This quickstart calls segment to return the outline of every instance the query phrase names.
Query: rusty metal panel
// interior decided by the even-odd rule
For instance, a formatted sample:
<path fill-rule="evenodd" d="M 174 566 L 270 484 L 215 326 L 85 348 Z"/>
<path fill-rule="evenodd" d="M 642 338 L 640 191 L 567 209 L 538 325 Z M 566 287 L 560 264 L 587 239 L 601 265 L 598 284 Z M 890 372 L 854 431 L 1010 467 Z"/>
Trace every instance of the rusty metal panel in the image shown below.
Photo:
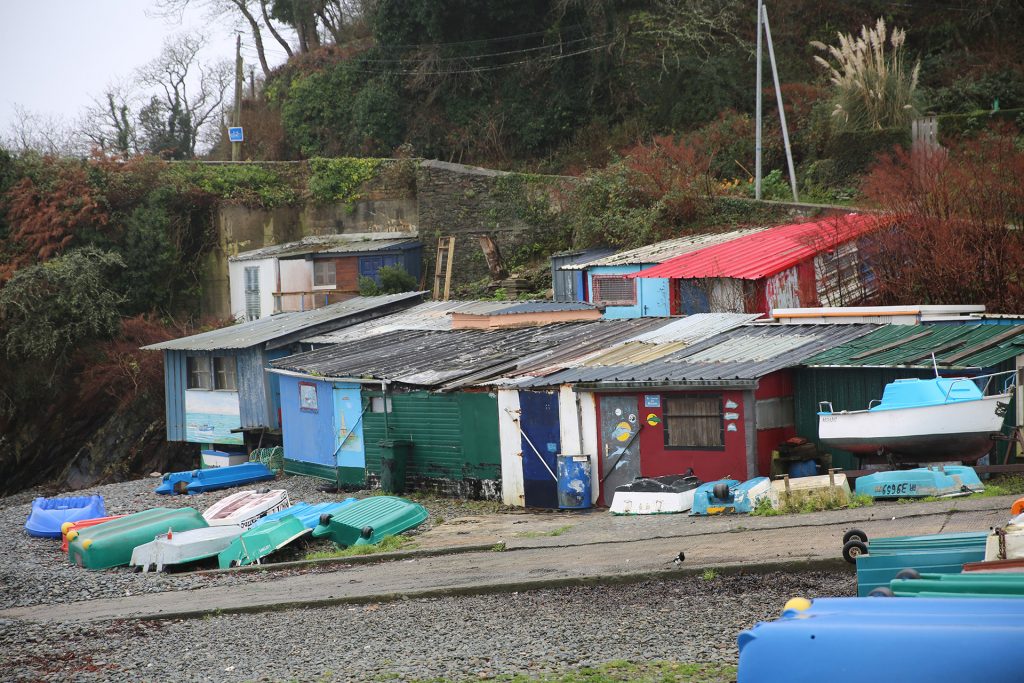
<path fill-rule="evenodd" d="M 616 487 L 630 482 L 640 476 L 640 455 L 638 401 L 636 396 L 609 395 L 600 397 L 599 413 L 600 417 L 601 457 L 601 489 L 604 493 L 604 503 L 610 504 L 613 491 Z"/>

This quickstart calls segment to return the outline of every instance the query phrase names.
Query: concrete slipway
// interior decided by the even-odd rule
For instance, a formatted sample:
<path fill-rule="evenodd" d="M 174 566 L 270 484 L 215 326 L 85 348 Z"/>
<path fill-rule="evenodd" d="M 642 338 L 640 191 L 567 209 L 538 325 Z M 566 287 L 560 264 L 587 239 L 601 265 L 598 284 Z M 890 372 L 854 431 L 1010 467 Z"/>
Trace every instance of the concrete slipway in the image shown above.
<path fill-rule="evenodd" d="M 877 504 L 873 507 L 774 517 L 738 516 L 696 519 L 683 516 L 615 517 L 603 511 L 583 514 L 529 513 L 463 518 L 441 525 L 417 538 L 418 550 L 333 563 L 267 569 L 266 580 L 191 590 L 0 610 L 0 619 L 85 622 L 118 619 L 166 619 L 235 612 L 254 612 L 335 604 L 378 602 L 428 596 L 482 594 L 581 584 L 607 584 L 676 577 L 711 567 L 722 573 L 748 570 L 829 568 L 835 571 L 853 571 L 839 558 L 843 531 L 856 525 L 872 537 L 980 530 L 1006 521 L 1013 496 L 911 504 Z M 683 563 L 672 562 L 682 550 L 687 558 Z M 503 542 L 504 551 L 492 549 Z"/>

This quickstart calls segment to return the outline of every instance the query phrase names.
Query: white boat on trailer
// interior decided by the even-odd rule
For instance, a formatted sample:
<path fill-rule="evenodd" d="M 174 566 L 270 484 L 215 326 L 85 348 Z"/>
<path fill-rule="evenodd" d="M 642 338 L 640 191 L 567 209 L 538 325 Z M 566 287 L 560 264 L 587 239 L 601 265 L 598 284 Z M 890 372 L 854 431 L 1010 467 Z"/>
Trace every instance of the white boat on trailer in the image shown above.
<path fill-rule="evenodd" d="M 972 464 L 993 448 L 993 436 L 1000 433 L 1010 401 L 1016 371 L 973 377 L 947 377 L 899 379 L 885 386 L 881 401 L 872 401 L 867 410 L 849 411 L 834 411 L 830 401 L 821 402 L 819 409 L 819 439 L 825 445 L 864 456 L 885 455 L 895 460 L 914 461 L 959 461 Z M 986 396 L 985 392 L 994 377 L 1009 375 L 1000 393 Z M 978 380 L 986 380 L 984 387 L 979 387 Z"/>

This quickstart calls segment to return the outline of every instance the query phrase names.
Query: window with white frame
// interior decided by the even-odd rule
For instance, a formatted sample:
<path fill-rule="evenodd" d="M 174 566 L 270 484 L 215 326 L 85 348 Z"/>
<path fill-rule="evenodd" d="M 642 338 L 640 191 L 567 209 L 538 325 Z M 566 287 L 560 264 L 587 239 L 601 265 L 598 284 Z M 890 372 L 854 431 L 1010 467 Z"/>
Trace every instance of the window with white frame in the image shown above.
<path fill-rule="evenodd" d="M 313 285 L 319 287 L 336 286 L 336 265 L 334 259 L 319 259 L 313 261 L 314 273 Z"/>
<path fill-rule="evenodd" d="M 593 303 L 598 305 L 615 306 L 631 306 L 636 304 L 636 280 L 618 276 L 594 276 L 592 281 L 593 285 Z"/>

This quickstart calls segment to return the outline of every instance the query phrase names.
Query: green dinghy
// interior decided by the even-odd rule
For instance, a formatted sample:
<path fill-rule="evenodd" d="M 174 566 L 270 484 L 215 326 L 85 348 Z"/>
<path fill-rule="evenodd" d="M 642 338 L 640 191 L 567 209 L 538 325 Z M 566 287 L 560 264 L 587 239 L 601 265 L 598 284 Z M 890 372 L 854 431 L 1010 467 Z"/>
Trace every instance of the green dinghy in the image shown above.
<path fill-rule="evenodd" d="M 262 558 L 276 551 L 310 531 L 299 518 L 293 515 L 287 515 L 279 519 L 264 523 L 247 531 L 237 538 L 224 550 L 218 554 L 218 564 L 221 569 L 258 563 Z"/>
<path fill-rule="evenodd" d="M 70 563 L 90 569 L 101 569 L 130 564 L 133 550 L 138 546 L 153 541 L 156 536 L 170 532 L 181 532 L 207 527 L 207 522 L 198 511 L 192 508 L 171 509 L 167 508 L 154 508 L 83 529 L 68 545 L 68 559 Z"/>
<path fill-rule="evenodd" d="M 423 506 L 401 498 L 386 496 L 377 496 L 356 501 L 335 514 L 322 516 L 319 524 L 312 532 L 313 537 L 330 539 L 340 546 L 370 545 L 378 543 L 387 536 L 399 534 L 417 526 L 427 519 L 429 513 Z"/>

